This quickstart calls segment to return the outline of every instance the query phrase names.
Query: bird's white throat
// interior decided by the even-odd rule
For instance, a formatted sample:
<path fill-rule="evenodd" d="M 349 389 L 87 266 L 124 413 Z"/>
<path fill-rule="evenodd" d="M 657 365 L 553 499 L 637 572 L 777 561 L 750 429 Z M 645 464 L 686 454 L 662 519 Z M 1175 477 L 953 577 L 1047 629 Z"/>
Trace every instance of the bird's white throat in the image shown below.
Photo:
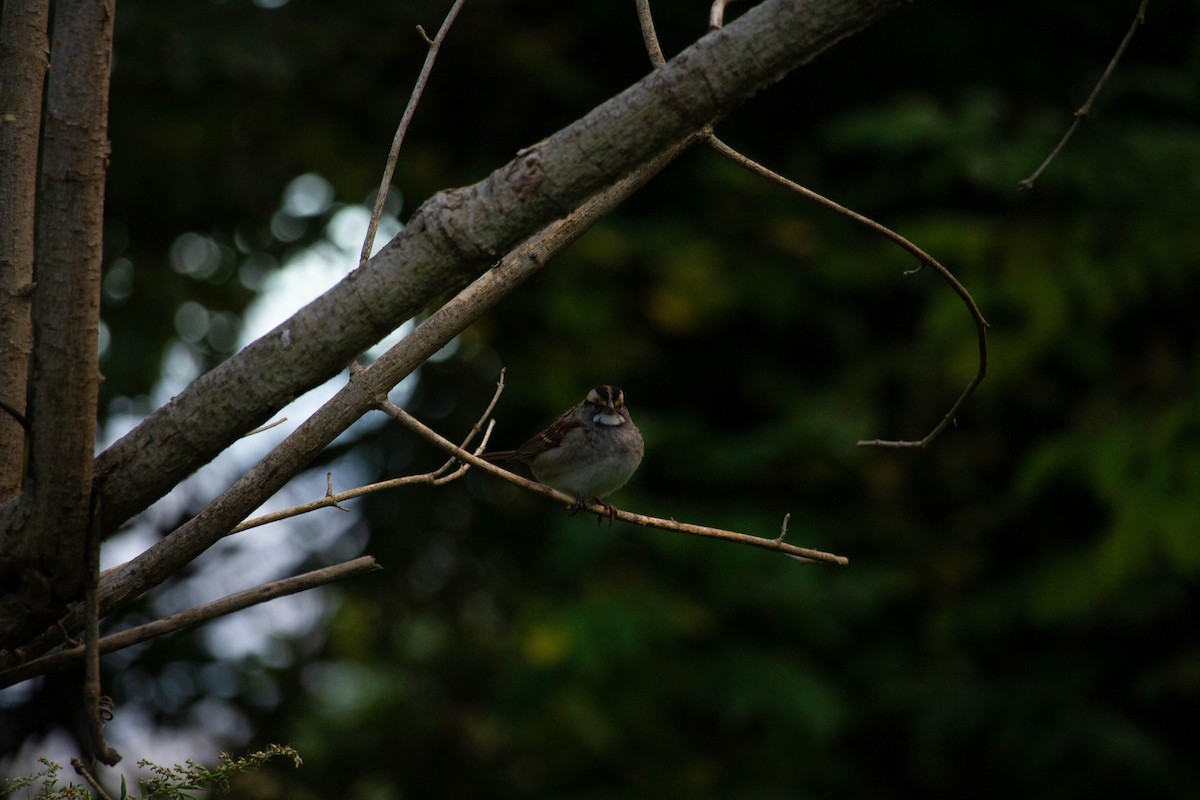
<path fill-rule="evenodd" d="M 600 412 L 593 416 L 593 421 L 608 426 L 618 426 L 624 423 L 624 418 L 618 414 L 607 414 Z"/>

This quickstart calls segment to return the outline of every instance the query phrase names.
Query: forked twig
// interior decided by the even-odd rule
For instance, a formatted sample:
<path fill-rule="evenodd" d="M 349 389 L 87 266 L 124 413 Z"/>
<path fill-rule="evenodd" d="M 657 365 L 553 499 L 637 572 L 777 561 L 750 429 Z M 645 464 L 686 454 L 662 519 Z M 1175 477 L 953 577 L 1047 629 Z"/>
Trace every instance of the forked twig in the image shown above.
<path fill-rule="evenodd" d="M 1145 13 L 1149 0 L 1142 0 L 1133 21 L 1109 63 L 1084 104 L 1073 113 L 1074 120 L 1058 143 L 1038 168 L 1028 177 L 1018 182 L 1019 189 L 1032 190 L 1035 182 L 1065 146 L 1082 122 L 1089 117 L 1094 102 L 1115 68 L 1137 30 L 1145 21 Z"/>
<path fill-rule="evenodd" d="M 327 473 L 327 492 L 322 498 L 306 503 L 246 520 L 229 531 L 228 535 L 330 506 L 346 511 L 339 503 L 371 493 L 404 486 L 425 484 L 439 486 L 457 479 L 465 473 L 471 466 L 452 457 L 434 471 L 417 475 L 405 476 L 374 483 L 337 493 L 333 492 L 332 473 Z M 474 438 L 482 433 L 483 437 L 475 450 L 476 454 L 482 453 L 486 447 L 494 426 L 494 420 L 489 419 L 504 389 L 505 372 L 502 368 L 497 387 L 487 407 L 459 446 L 465 450 Z M 361 368 L 351 370 L 352 380 Z"/>

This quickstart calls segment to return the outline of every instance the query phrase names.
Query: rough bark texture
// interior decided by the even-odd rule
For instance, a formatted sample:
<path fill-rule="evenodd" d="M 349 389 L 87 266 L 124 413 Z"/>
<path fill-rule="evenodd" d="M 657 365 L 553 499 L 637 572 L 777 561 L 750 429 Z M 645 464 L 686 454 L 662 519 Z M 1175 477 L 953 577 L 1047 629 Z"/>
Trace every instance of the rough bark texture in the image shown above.
<path fill-rule="evenodd" d="M 64 603 L 79 598 L 86 576 L 85 548 L 91 495 L 96 409 L 99 382 L 97 349 L 104 185 L 108 157 L 107 116 L 114 0 L 63 0 L 56 4 L 42 151 L 42 179 L 38 196 L 37 249 L 33 303 L 33 351 L 29 382 L 29 457 L 23 493 L 3 510 L 5 549 L 0 582 L 7 589 L 0 603 L 0 637 L 28 630 L 33 623 L 62 613 Z"/>
<path fill-rule="evenodd" d="M 18 413 L 25 414 L 28 369 L 32 343 L 31 304 L 33 273 L 38 140 L 41 121 L 43 86 L 48 65 L 47 46 L 48 0 L 6 0 L 0 20 L 0 209 L 0 402 Z M 0 408 L 0 502 L 20 492 L 24 465 L 24 429 L 10 413 Z"/>
<path fill-rule="evenodd" d="M 96 466 L 97 487 L 104 497 L 103 531 L 108 534 L 300 394 L 336 374 L 348 361 L 419 311 L 434 298 L 465 284 L 511 248 L 604 187 L 733 109 L 756 92 L 907 0 L 768 0 L 724 28 L 708 35 L 670 62 L 575 123 L 533 147 L 474 186 L 440 192 L 419 208 L 401 233 L 365 265 L 269 333 L 200 379 L 99 456 Z"/>

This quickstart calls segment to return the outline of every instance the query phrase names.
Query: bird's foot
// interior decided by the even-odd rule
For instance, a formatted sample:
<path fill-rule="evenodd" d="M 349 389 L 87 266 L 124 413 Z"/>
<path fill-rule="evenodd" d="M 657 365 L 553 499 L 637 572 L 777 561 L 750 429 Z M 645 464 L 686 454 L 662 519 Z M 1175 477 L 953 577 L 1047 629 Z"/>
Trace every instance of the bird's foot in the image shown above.
<path fill-rule="evenodd" d="M 592 502 L 601 506 L 603 510 L 597 516 L 597 524 L 599 525 L 603 519 L 607 518 L 610 528 L 617 511 L 616 507 L 598 498 L 592 498 Z M 569 515 L 573 516 L 586 508 L 588 503 L 581 494 L 575 494 L 575 501 L 569 508 Z"/>
<path fill-rule="evenodd" d="M 594 498 L 596 503 L 603 507 L 603 513 L 597 516 L 597 524 L 599 528 L 602 519 L 607 518 L 610 528 L 618 510 L 615 506 L 598 498 Z"/>

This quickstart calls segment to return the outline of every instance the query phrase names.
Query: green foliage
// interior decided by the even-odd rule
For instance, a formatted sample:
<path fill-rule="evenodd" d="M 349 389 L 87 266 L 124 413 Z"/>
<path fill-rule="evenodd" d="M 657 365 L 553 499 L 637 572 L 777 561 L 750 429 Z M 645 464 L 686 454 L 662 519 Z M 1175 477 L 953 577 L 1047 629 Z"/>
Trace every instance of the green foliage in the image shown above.
<path fill-rule="evenodd" d="M 39 762 L 44 768 L 34 775 L 3 779 L 3 798 L 27 797 L 37 800 L 90 800 L 91 795 L 90 791 L 72 783 L 60 787 L 58 774 L 62 766 L 45 758 L 40 758 Z"/>
<path fill-rule="evenodd" d="M 227 753 L 220 753 L 218 764 L 212 768 L 207 768 L 189 759 L 185 764 L 168 767 L 143 760 L 137 763 L 152 773 L 153 777 L 139 780 L 143 800 L 187 800 L 193 796 L 193 792 L 215 786 L 227 792 L 230 788 L 230 781 L 235 775 L 260 768 L 273 758 L 280 757 L 290 759 L 294 767 L 299 768 L 303 763 L 298 752 L 290 746 L 271 744 L 267 748 L 236 759 Z"/>
<path fill-rule="evenodd" d="M 260 768 L 269 761 L 277 757 L 289 758 L 297 769 L 303 764 L 297 751 L 290 746 L 271 744 L 266 749 L 237 758 L 225 753 L 220 753 L 218 764 L 211 769 L 189 759 L 185 764 L 169 767 L 140 759 L 138 766 L 148 770 L 153 776 L 139 780 L 140 795 L 128 795 L 123 778 L 118 800 L 191 800 L 196 793 L 215 786 L 228 793 L 231 779 L 236 775 Z M 93 793 L 88 789 L 72 783 L 59 787 L 58 773 L 63 767 L 45 758 L 40 758 L 44 769 L 32 776 L 4 779 L 3 796 L 7 798 L 27 797 L 33 800 L 91 800 Z"/>

